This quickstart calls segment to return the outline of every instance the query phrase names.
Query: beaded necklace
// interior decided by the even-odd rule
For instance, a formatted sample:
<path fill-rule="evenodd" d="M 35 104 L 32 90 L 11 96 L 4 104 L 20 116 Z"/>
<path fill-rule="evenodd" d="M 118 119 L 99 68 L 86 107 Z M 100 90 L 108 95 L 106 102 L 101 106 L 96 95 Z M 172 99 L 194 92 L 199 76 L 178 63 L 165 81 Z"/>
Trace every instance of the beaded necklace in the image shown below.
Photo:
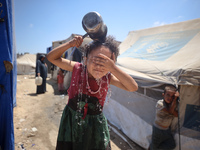
<path fill-rule="evenodd" d="M 86 85 L 87 83 L 86 87 L 88 91 L 92 94 L 95 94 L 99 92 L 101 88 L 102 80 L 102 78 L 100 79 L 99 88 L 98 90 L 94 92 L 95 91 L 92 91 L 89 85 L 88 78 L 88 73 L 86 68 Z"/>

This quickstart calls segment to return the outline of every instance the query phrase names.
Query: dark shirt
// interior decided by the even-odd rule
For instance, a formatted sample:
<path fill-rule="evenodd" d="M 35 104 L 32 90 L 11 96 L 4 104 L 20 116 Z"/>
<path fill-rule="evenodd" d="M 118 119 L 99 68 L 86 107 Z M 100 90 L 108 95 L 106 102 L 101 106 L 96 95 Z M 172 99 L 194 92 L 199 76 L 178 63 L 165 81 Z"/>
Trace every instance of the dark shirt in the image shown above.
<path fill-rule="evenodd" d="M 47 78 L 47 66 L 46 68 L 45 63 L 40 60 L 37 60 L 36 69 L 36 75 L 37 77 L 39 72 L 40 74 L 40 76 L 45 79 Z"/>

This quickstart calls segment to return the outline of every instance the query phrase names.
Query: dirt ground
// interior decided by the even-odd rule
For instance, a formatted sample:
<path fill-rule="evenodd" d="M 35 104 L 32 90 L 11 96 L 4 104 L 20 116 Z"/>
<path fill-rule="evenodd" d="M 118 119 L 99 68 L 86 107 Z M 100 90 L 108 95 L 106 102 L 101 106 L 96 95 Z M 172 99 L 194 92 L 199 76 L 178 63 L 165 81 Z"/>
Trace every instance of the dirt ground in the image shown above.
<path fill-rule="evenodd" d="M 44 94 L 36 94 L 36 89 L 35 80 L 33 75 L 17 75 L 17 90 L 16 101 L 17 105 L 14 109 L 14 121 L 15 143 L 15 150 L 21 150 L 21 145 L 23 145 L 26 150 L 55 150 L 58 129 L 62 112 L 67 102 L 68 96 L 63 94 L 60 94 L 57 89 L 57 85 L 55 80 L 47 78 L 47 92 Z M 111 140 L 111 144 L 112 150 L 144 150 L 134 143 L 121 132 L 109 123 Z M 118 135 L 120 134 L 124 137 L 122 138 Z"/>

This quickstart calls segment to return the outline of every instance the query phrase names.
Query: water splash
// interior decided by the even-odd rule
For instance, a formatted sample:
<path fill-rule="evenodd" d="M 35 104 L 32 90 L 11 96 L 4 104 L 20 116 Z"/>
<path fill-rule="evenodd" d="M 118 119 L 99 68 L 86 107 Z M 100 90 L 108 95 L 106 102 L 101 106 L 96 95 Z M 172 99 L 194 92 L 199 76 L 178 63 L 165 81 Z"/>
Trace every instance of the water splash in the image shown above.
<path fill-rule="evenodd" d="M 106 76 L 108 89 L 105 103 L 106 106 L 109 102 L 111 97 L 111 92 L 112 94 L 111 88 L 109 82 L 108 76 L 109 72 Z"/>
<path fill-rule="evenodd" d="M 102 82 L 102 78 L 97 78 L 96 80 L 95 78 L 97 85 L 99 85 L 99 87 Z"/>
<path fill-rule="evenodd" d="M 83 85 L 84 77 L 85 67 L 86 69 L 85 64 L 84 60 L 85 61 L 83 58 L 83 55 L 81 61 L 82 65 L 81 78 L 80 82 L 81 80 L 81 82 L 78 86 L 78 95 L 77 104 L 76 117 L 75 115 L 77 122 L 77 124 L 80 126 L 86 122 L 83 120 L 82 119 L 82 113 L 81 113 L 84 108 L 81 107 L 80 102 L 82 100 L 83 92 Z M 80 67 L 76 68 L 79 69 L 80 69 Z M 75 76 L 74 79 L 76 78 Z M 73 84 L 72 85 L 73 87 Z"/>
<path fill-rule="evenodd" d="M 80 80 L 81 81 L 79 85 L 74 85 L 77 84 L 73 82 L 72 86 L 78 86 L 78 93 L 77 106 L 76 117 L 75 117 L 77 120 L 78 125 L 82 125 L 84 120 L 82 119 L 82 115 L 84 115 L 80 112 L 83 112 L 84 107 L 80 107 L 80 101 L 82 100 L 83 94 L 83 89 L 84 89 L 83 85 L 83 81 L 85 81 L 85 73 L 87 73 L 85 59 L 84 60 L 82 56 L 81 64 L 82 62 L 82 68 Z M 106 98 L 107 96 L 106 100 L 107 99 L 106 103 L 108 103 L 111 96 L 111 90 L 109 82 L 109 75 L 111 73 L 108 73 L 107 75 L 106 73 L 106 78 L 107 88 L 102 88 L 101 86 L 103 82 L 106 82 L 101 78 L 96 78 L 95 80 L 100 89 L 99 89 L 98 93 L 101 98 L 103 95 L 103 93 L 107 92 L 107 94 Z M 97 108 L 100 110 L 98 111 L 102 111 L 102 105 L 101 107 L 102 102 L 100 99 L 99 102 L 100 104 L 97 105 Z M 89 97 L 85 99 L 86 104 L 87 103 L 89 98 L 91 97 L 87 94 L 89 94 L 89 90 L 88 93 L 86 91 L 86 95 Z M 102 117 L 99 118 L 99 123 L 103 123 L 104 121 Z M 97 77 L 99 77 L 99 74 L 97 74 Z M 76 78 L 75 76 L 74 79 Z"/>

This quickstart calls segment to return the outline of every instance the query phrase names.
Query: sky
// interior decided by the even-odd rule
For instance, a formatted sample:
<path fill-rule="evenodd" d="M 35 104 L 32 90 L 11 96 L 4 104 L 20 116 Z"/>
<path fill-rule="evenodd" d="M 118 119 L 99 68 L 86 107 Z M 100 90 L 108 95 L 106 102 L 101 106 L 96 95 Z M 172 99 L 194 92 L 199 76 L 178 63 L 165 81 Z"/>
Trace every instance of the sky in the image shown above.
<path fill-rule="evenodd" d="M 115 37 L 117 41 L 123 42 L 130 31 L 139 30 L 169 24 L 200 18 L 200 0 L 101 0 L 97 1 L 93 0 L 14 0 L 14 16 L 16 45 L 17 53 L 23 53 L 27 52 L 31 54 L 42 53 L 46 53 L 46 48 L 52 46 L 52 41 L 66 40 L 72 33 L 83 35 L 86 33 L 82 26 L 82 18 L 88 13 L 94 11 L 98 12 L 102 17 L 105 24 L 107 25 L 108 31 L 107 35 L 111 35 Z"/>

